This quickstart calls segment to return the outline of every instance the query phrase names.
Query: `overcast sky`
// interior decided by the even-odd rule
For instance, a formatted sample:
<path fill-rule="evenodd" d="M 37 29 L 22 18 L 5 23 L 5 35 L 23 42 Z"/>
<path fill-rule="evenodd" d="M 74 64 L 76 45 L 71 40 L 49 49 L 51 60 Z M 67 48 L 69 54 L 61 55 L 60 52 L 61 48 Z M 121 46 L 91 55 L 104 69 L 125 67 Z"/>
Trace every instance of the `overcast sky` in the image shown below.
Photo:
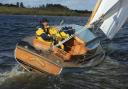
<path fill-rule="evenodd" d="M 0 3 L 14 3 L 15 4 L 17 2 L 23 2 L 25 6 L 32 6 L 30 7 L 34 6 L 38 6 L 44 4 L 46 5 L 47 3 L 60 4 L 64 5 L 72 9 L 84 10 L 88 9 L 86 10 L 92 10 L 97 0 L 0 0 Z"/>

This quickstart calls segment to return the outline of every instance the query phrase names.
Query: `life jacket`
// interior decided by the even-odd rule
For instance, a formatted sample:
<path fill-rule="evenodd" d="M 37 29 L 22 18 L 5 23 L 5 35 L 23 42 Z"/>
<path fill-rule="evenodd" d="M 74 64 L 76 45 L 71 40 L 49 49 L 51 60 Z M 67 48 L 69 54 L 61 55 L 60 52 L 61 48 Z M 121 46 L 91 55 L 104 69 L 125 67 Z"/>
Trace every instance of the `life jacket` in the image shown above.
<path fill-rule="evenodd" d="M 56 28 L 52 26 L 51 27 L 47 27 L 39 28 L 38 29 L 36 32 L 36 38 L 39 40 L 45 42 L 43 41 L 50 42 L 45 40 L 40 36 L 45 33 L 49 36 L 52 36 L 56 39 L 51 42 L 53 46 L 54 45 L 55 45 L 59 43 L 63 40 L 69 37 L 69 35 L 62 31 L 59 32 L 57 29 L 58 28 Z M 64 45 L 62 43 L 59 47 L 59 48 L 64 49 Z M 57 40 L 57 38 L 58 38 L 58 39 Z"/>
<path fill-rule="evenodd" d="M 54 45 L 61 43 L 62 39 L 61 35 L 58 33 L 56 35 L 56 43 L 55 41 Z M 62 44 L 59 46 L 57 47 L 60 48 L 64 50 L 64 45 Z"/>
<path fill-rule="evenodd" d="M 52 26 L 49 28 L 49 34 L 53 36 L 56 36 L 57 32 L 58 34 L 58 29 L 56 27 Z"/>
<path fill-rule="evenodd" d="M 68 38 L 69 36 L 69 35 L 62 31 L 59 31 L 56 35 L 56 37 L 58 41 L 57 43 L 62 43 L 60 42 Z M 65 50 L 65 48 L 64 44 L 62 44 L 58 47 L 60 48 L 64 50 Z"/>
<path fill-rule="evenodd" d="M 69 36 L 69 34 L 67 34 L 63 31 L 60 31 L 59 33 L 63 40 L 68 38 Z"/>
<path fill-rule="evenodd" d="M 41 35 L 44 34 L 46 34 L 45 30 L 41 28 L 37 28 L 39 29 L 36 31 L 36 39 L 37 39 L 43 42 L 50 42 L 45 40 L 44 40 Z M 48 35 L 48 34 L 47 33 L 47 35 Z"/>
<path fill-rule="evenodd" d="M 58 32 L 58 31 L 55 27 L 51 26 L 52 27 L 42 27 L 38 28 L 38 30 L 36 32 L 36 38 L 37 40 L 42 42 L 46 44 L 49 43 L 47 44 L 55 45 L 59 43 L 58 41 L 57 43 L 56 39 L 55 41 L 53 37 L 53 40 L 49 41 L 48 41 L 43 38 L 42 39 L 42 34 L 46 34 L 48 36 L 55 36 Z M 62 46 L 58 47 L 63 49 L 65 47 Z"/>

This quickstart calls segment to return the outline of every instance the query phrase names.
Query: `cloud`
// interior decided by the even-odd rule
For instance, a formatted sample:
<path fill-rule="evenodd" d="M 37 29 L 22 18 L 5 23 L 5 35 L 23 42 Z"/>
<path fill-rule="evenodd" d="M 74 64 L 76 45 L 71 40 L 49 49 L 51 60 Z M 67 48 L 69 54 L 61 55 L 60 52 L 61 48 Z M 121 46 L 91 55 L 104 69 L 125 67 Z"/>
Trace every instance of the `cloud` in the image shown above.
<path fill-rule="evenodd" d="M 25 6 L 38 6 L 44 4 L 50 3 L 57 4 L 61 4 L 66 6 L 72 9 L 76 9 L 85 10 L 85 9 L 92 10 L 92 9 L 94 6 L 97 0 L 0 0 L 1 3 L 10 3 L 23 2 Z"/>

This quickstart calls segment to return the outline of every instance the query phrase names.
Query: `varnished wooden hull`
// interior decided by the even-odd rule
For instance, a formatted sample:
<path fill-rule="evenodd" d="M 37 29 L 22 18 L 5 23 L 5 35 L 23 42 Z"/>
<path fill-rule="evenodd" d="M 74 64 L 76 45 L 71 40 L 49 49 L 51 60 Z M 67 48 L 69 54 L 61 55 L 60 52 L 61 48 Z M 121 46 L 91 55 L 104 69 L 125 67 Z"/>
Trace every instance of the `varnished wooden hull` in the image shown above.
<path fill-rule="evenodd" d="M 40 56 L 25 49 L 20 47 L 17 47 L 16 50 L 16 55 L 15 53 L 16 57 L 17 60 L 25 65 L 25 64 L 30 66 L 34 68 L 40 70 L 38 71 L 43 71 L 47 72 L 51 74 L 57 75 L 60 74 L 61 70 L 62 72 L 62 67 L 61 66 L 56 64 L 51 61 L 48 60 L 42 56 Z"/>
<path fill-rule="evenodd" d="M 101 63 L 104 59 L 104 54 L 101 47 L 99 48 L 101 49 L 96 49 L 96 53 L 92 54 L 95 55 L 90 59 L 88 59 L 85 63 L 81 62 L 79 62 L 79 63 L 75 61 L 74 63 L 74 61 L 68 62 L 66 62 L 61 58 L 55 55 L 51 52 L 49 52 L 45 51 L 40 53 L 40 52 L 36 50 L 33 46 L 28 43 L 24 41 L 22 41 L 18 43 L 15 50 L 15 57 L 18 62 L 19 63 L 23 66 L 27 67 L 26 68 L 26 69 L 38 72 L 46 72 L 50 74 L 57 75 L 64 74 L 62 73 L 67 73 L 83 71 L 83 69 L 90 68 L 95 66 Z M 81 60 L 80 58 L 79 60 Z M 100 54 L 102 55 L 99 55 Z"/>

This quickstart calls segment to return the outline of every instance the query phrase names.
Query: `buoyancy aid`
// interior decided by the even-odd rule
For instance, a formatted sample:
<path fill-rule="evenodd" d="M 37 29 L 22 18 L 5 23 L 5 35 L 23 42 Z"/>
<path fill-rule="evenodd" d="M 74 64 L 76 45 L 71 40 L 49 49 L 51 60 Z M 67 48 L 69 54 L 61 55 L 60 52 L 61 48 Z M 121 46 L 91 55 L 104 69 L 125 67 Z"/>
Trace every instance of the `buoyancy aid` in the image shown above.
<path fill-rule="evenodd" d="M 62 43 L 60 42 L 66 39 L 69 37 L 69 34 L 64 33 L 66 32 L 61 31 L 56 34 L 56 38 L 59 44 L 60 43 Z M 64 44 L 61 44 L 60 47 L 61 49 L 65 50 L 65 48 Z"/>
<path fill-rule="evenodd" d="M 66 32 L 60 31 L 59 33 L 62 38 L 63 39 L 67 39 L 69 36 L 69 34 L 64 33 Z"/>
<path fill-rule="evenodd" d="M 50 42 L 53 44 L 51 45 L 55 45 L 59 43 L 63 40 L 69 37 L 69 35 L 62 31 L 59 32 L 57 28 L 53 26 L 49 27 L 48 25 L 48 27 L 38 28 L 38 30 L 36 32 L 36 38 L 39 40 L 45 42 L 43 41 Z M 62 43 L 59 47 L 59 48 L 64 49 L 64 45 Z M 52 39 L 52 40 L 51 41 L 51 39 Z"/>
<path fill-rule="evenodd" d="M 50 42 L 52 40 L 52 36 L 51 38 L 49 34 L 45 34 L 47 33 L 44 31 L 47 31 L 41 28 L 37 28 L 39 29 L 36 31 L 36 38 L 39 40 L 45 42 L 43 41 Z"/>

